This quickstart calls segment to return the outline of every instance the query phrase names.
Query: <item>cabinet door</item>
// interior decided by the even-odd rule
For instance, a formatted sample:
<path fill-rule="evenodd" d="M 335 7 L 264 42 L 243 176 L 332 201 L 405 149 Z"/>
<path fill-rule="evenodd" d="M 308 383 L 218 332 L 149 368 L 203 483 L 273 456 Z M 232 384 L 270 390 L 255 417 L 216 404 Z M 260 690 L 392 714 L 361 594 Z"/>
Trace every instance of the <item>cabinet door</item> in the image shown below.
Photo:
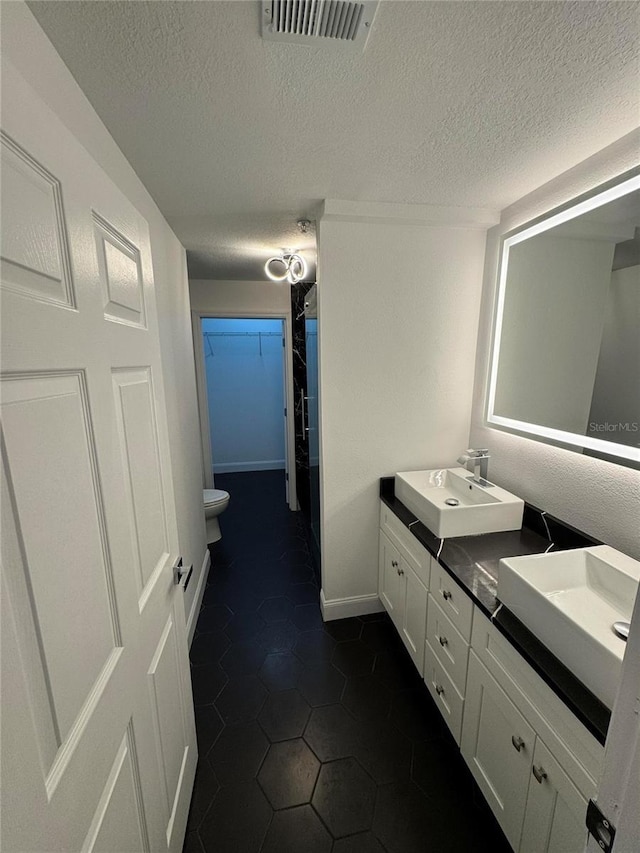
<path fill-rule="evenodd" d="M 404 642 L 421 676 L 424 670 L 424 648 L 426 632 L 427 602 L 428 593 L 426 588 L 404 559 L 401 562 L 401 580 L 405 581 L 406 587 L 405 592 L 404 621 L 401 634 Z"/>
<path fill-rule="evenodd" d="M 585 848 L 587 837 L 585 822 L 587 807 L 587 800 L 582 796 L 542 741 L 538 738 L 535 748 L 520 849 L 520 853 L 582 853 Z"/>
<path fill-rule="evenodd" d="M 404 600 L 405 576 L 400 574 L 401 557 L 399 552 L 384 533 L 380 531 L 379 562 L 379 596 L 383 605 L 393 620 L 398 630 L 402 632 L 404 616 Z"/>
<path fill-rule="evenodd" d="M 471 649 L 470 655 L 461 746 L 462 754 L 493 812 L 514 850 L 518 850 L 523 822 L 535 741 L 535 732 Z"/>

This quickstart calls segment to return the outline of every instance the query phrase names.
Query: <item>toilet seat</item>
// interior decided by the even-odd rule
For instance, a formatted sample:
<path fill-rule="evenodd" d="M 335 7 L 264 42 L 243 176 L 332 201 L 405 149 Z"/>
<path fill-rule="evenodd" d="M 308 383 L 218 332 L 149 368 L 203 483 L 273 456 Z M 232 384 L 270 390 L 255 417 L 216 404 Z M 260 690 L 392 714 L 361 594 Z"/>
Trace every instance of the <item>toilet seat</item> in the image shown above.
<path fill-rule="evenodd" d="M 215 489 L 205 489 L 203 492 L 204 506 L 209 507 L 214 506 L 228 500 L 229 498 L 229 493 L 223 490 Z"/>

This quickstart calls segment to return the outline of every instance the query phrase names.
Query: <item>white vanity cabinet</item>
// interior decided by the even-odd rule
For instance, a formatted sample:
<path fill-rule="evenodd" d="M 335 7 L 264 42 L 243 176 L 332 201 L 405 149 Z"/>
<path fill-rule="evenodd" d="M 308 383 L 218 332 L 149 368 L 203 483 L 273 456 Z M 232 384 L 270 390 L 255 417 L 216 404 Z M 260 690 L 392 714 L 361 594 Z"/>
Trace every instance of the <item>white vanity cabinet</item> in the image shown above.
<path fill-rule="evenodd" d="M 469 660 L 461 752 L 514 850 L 522 853 L 583 853 L 587 837 L 585 822 L 588 799 L 594 796 L 602 765 L 603 748 L 488 620 L 476 610 Z"/>
<path fill-rule="evenodd" d="M 422 676 L 424 669 L 424 651 L 430 567 L 430 555 L 391 511 L 382 503 L 380 520 L 379 569 L 379 596 L 385 608 L 391 617 L 413 661 Z"/>
<path fill-rule="evenodd" d="M 604 748 L 448 573 L 427 551 L 384 503 L 380 507 L 379 595 L 448 725 L 472 773 L 516 853 L 583 853 L 587 837 L 585 822 L 588 800 L 595 796 L 602 769 Z"/>

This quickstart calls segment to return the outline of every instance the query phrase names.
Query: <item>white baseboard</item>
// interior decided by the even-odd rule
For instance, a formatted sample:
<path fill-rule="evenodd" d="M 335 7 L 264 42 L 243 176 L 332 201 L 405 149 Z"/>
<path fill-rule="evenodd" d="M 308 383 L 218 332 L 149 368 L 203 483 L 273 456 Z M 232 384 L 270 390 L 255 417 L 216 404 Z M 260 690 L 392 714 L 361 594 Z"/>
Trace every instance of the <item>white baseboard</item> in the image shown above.
<path fill-rule="evenodd" d="M 209 549 L 207 548 L 203 561 L 198 581 L 198 585 L 195 592 L 187 622 L 188 645 L 190 647 L 192 643 L 198 617 L 202 603 L 207 580 L 211 564 L 211 559 Z"/>
<path fill-rule="evenodd" d="M 220 473 L 229 473 L 249 471 L 274 470 L 285 469 L 285 459 L 278 459 L 276 460 L 259 460 L 247 462 L 214 463 L 213 468 L 214 475 Z"/>
<path fill-rule="evenodd" d="M 385 610 L 377 594 L 349 597 L 339 599 L 327 600 L 322 589 L 320 595 L 321 608 L 324 621 L 329 621 L 380 612 Z"/>

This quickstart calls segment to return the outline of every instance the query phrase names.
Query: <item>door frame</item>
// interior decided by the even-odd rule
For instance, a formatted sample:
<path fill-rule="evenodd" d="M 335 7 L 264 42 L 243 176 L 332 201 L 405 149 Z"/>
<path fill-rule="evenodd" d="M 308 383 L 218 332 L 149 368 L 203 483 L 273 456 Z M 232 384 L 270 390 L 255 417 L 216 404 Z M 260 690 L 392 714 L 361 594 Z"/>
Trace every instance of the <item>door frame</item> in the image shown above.
<path fill-rule="evenodd" d="M 640 677 L 640 595 L 637 595 L 630 624 L 630 630 L 623 662 L 620 682 L 606 739 L 603 771 L 598 782 L 598 791 L 595 800 L 603 814 L 617 829 L 613 850 L 627 853 L 636 850 L 640 831 L 640 817 L 637 806 L 640 789 L 640 720 L 638 716 L 638 685 Z M 587 853 L 598 853 L 601 848 L 593 836 L 589 835 L 586 848 Z"/>
<path fill-rule="evenodd" d="M 291 510 L 295 511 L 299 509 L 297 497 L 295 474 L 295 439 L 293 374 L 292 315 L 291 310 L 287 311 L 206 311 L 192 310 L 192 330 L 194 349 L 197 396 L 199 413 L 203 478 L 203 488 L 211 488 L 213 484 L 213 461 L 210 438 L 210 424 L 208 404 L 205 361 L 202 344 L 202 335 L 201 320 L 206 319 L 279 319 L 283 321 L 284 352 L 284 371 L 285 405 L 287 414 L 285 418 L 285 450 L 287 481 L 287 502 Z"/>

